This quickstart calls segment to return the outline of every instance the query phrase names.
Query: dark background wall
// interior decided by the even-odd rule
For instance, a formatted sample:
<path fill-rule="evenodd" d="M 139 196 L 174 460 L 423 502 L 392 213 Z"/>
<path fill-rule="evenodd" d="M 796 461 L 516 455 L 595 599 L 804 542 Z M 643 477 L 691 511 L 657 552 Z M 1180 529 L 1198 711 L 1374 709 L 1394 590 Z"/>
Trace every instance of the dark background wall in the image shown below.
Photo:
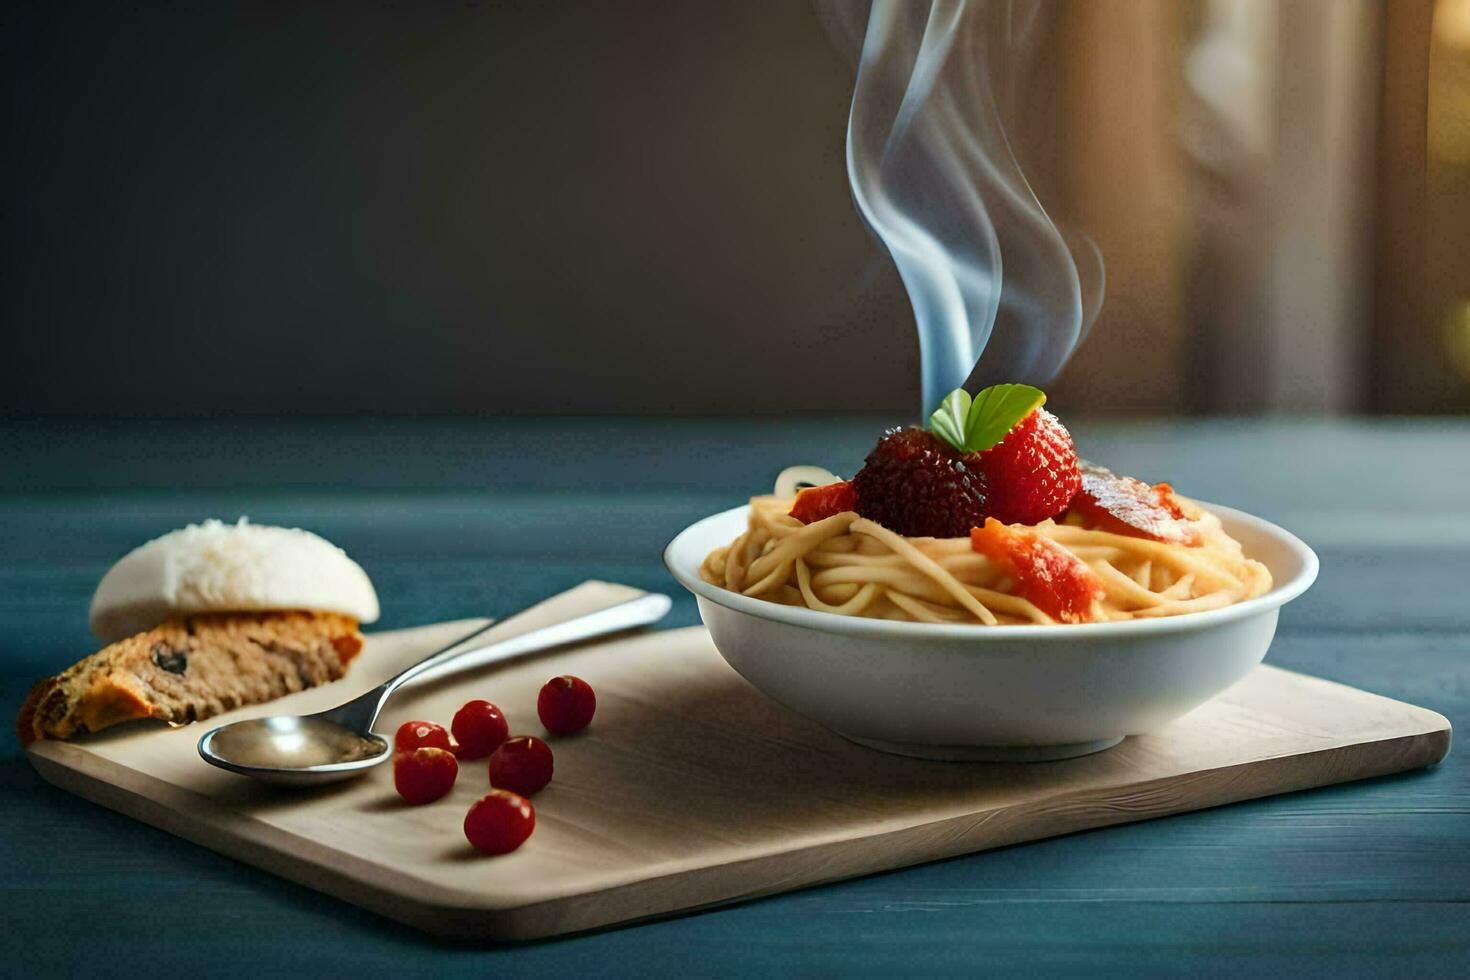
<path fill-rule="evenodd" d="M 909 309 L 891 263 L 864 231 L 851 203 L 842 157 L 850 71 L 806 3 L 559 2 L 512 4 L 21 4 L 8 7 L 0 36 L 6 146 L 0 162 L 2 290 L 0 302 L 0 404 L 6 414 L 147 414 L 573 411 L 737 411 L 910 407 L 917 394 L 917 353 Z"/>
<path fill-rule="evenodd" d="M 327 414 L 700 413 L 918 409 L 918 356 L 911 311 L 891 261 L 863 227 L 851 200 L 842 150 L 853 73 L 807 0 L 543 0 L 520 3 L 219 3 L 18 3 L 0 9 L 0 416 L 207 416 Z M 1257 24 L 1242 37 L 1225 9 L 1199 0 L 1049 3 L 1033 60 L 1008 82 L 1010 139 L 1049 214 L 1092 235 L 1106 257 L 1109 285 L 1101 319 L 1049 393 L 1058 412 L 1451 411 L 1470 405 L 1470 311 L 1462 227 L 1470 180 L 1453 134 L 1470 98 L 1470 58 L 1430 36 L 1429 5 L 1252 2 L 1236 10 Z M 1218 78 L 1201 68 L 1222 44 L 1234 51 Z M 1242 64 L 1270 97 L 1240 99 Z M 1405 29 L 1387 23 L 1406 8 L 1419 11 Z M 828 14 L 847 0 L 814 0 Z"/>

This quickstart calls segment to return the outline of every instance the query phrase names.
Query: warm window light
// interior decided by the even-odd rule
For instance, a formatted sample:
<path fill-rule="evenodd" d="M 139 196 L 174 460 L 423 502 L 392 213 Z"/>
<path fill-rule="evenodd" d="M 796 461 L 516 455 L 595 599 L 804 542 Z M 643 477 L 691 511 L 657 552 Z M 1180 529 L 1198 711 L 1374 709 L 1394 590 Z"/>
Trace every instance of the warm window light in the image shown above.
<path fill-rule="evenodd" d="M 1435 43 L 1446 47 L 1470 50 L 1470 0 L 1440 0 L 1434 14 L 1433 34 Z"/>
<path fill-rule="evenodd" d="M 1466 378 L 1470 378 L 1470 299 L 1453 305 L 1445 317 L 1443 325 L 1443 338 L 1445 349 L 1453 366 Z"/>
<path fill-rule="evenodd" d="M 1431 42 L 1429 80 L 1428 138 L 1431 162 L 1460 166 L 1470 163 L 1470 0 L 1441 0 L 1435 11 Z"/>
<path fill-rule="evenodd" d="M 1428 229 L 1430 247 L 1437 252 L 1441 264 L 1449 263 L 1443 274 L 1450 301 L 1441 318 L 1441 343 L 1447 363 L 1464 378 L 1470 381 L 1470 298 L 1464 293 L 1463 282 L 1457 287 L 1452 268 L 1460 263 L 1451 256 L 1463 255 L 1465 215 L 1470 215 L 1470 200 L 1466 196 L 1467 179 L 1470 175 L 1470 0 L 1441 0 L 1435 7 L 1430 50 L 1428 101 L 1428 192 L 1433 202 Z"/>

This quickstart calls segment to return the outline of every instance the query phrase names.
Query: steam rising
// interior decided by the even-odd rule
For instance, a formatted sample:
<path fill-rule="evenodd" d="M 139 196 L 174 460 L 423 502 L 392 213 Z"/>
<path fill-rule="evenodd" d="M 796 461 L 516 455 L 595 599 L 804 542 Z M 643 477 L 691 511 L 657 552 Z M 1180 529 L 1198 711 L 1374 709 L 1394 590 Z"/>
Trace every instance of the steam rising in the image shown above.
<path fill-rule="evenodd" d="M 1061 370 L 1095 318 L 1102 301 L 1104 276 L 1101 255 L 1088 238 L 1059 231 L 1033 192 L 1016 159 L 1003 120 L 1004 99 L 1012 96 L 1044 11 L 1039 0 L 874 0 L 867 20 L 847 135 L 847 164 L 853 192 L 862 215 L 893 257 L 913 305 L 920 341 L 924 411 L 932 409 L 949 390 L 1006 381 L 1045 384 Z M 858 39 L 863 4 L 830 12 L 836 29 Z"/>

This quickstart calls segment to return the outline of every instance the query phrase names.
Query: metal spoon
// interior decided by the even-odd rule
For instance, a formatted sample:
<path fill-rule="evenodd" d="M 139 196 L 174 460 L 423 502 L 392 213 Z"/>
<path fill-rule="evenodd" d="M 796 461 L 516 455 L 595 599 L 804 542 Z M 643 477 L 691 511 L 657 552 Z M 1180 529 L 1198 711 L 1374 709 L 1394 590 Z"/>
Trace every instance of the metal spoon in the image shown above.
<path fill-rule="evenodd" d="M 305 716 L 280 716 L 243 720 L 212 729 L 199 740 L 198 752 L 205 761 L 229 771 L 280 784 L 299 785 L 324 783 L 358 776 L 392 756 L 390 741 L 372 732 L 372 727 L 388 698 L 403 685 L 454 661 L 454 669 L 493 663 L 656 622 L 668 612 L 672 601 L 664 594 L 650 593 L 608 608 L 481 647 L 461 651 L 460 646 L 491 628 L 489 623 L 433 653 L 372 690 L 333 709 Z"/>

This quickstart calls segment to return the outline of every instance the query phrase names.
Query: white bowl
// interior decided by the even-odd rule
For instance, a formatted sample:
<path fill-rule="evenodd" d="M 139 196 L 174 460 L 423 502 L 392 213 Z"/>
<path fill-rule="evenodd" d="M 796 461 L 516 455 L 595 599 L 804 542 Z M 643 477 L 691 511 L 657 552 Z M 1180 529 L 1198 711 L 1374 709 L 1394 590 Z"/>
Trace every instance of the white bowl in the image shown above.
<path fill-rule="evenodd" d="M 938 625 L 847 617 L 743 596 L 702 581 L 697 571 L 710 549 L 727 544 L 746 529 L 748 506 L 709 516 L 684 530 L 667 547 L 663 558 L 675 578 L 695 595 L 704 622 L 723 658 L 755 687 L 782 704 L 861 744 L 909 756 L 956 760 L 1034 761 L 1066 758 L 1109 748 L 1127 736 L 1157 729 L 1229 687 L 1263 660 L 1273 637 L 1280 607 L 1310 587 L 1318 572 L 1318 557 L 1300 539 L 1267 521 L 1227 508 L 1207 504 L 1250 556 L 1269 566 L 1275 584 L 1267 594 L 1228 607 L 1167 618 L 1073 625 Z"/>

